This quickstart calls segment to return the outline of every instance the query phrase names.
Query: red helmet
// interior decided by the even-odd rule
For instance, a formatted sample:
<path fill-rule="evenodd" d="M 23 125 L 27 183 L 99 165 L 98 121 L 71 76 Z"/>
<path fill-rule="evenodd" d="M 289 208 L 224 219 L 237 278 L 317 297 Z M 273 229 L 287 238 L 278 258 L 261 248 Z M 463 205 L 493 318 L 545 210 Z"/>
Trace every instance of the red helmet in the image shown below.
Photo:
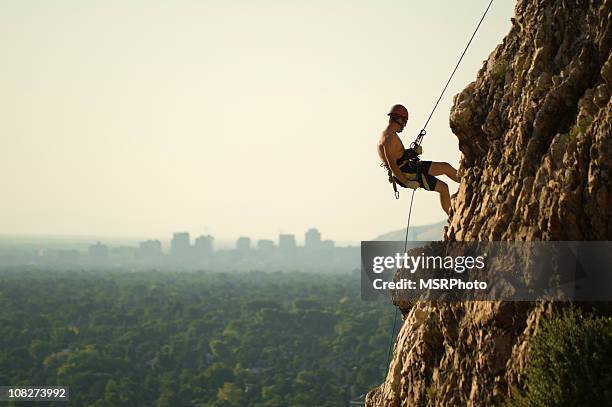
<path fill-rule="evenodd" d="M 403 118 L 408 119 L 408 110 L 404 106 L 400 104 L 395 104 L 391 109 L 388 114 L 388 116 L 398 116 Z"/>

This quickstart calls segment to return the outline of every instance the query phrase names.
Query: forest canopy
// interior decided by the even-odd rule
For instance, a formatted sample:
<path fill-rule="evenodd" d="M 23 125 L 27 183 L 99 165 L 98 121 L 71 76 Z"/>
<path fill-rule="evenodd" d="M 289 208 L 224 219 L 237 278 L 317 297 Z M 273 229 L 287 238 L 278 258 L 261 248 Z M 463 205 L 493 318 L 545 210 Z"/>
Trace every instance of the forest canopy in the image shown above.
<path fill-rule="evenodd" d="M 384 302 L 364 302 L 359 298 L 359 275 L 265 272 L 224 273 L 122 272 L 51 271 L 21 269 L 0 271 L 0 383 L 7 385 L 65 385 L 70 387 L 70 404 L 82 406 L 249 406 L 258 407 L 289 406 L 345 406 L 350 399 L 364 393 L 383 379 L 395 308 Z"/>

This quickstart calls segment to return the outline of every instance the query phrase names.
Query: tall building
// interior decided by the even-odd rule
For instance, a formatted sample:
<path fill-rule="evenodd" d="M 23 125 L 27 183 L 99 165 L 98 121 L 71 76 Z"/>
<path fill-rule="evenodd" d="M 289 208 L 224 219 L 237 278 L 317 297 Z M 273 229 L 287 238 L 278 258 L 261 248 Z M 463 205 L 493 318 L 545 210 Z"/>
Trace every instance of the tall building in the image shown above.
<path fill-rule="evenodd" d="M 214 250 L 214 237 L 210 235 L 202 235 L 195 239 L 194 244 L 194 249 L 195 253 L 198 257 L 209 256 L 213 254 Z"/>
<path fill-rule="evenodd" d="M 279 250 L 283 252 L 291 251 L 295 250 L 296 246 L 296 240 L 294 235 L 290 234 L 280 234 L 279 237 Z"/>
<path fill-rule="evenodd" d="M 241 237 L 237 240 L 236 245 L 236 250 L 240 252 L 248 252 L 251 248 L 251 239 L 248 237 Z"/>
<path fill-rule="evenodd" d="M 171 255 L 184 258 L 189 256 L 191 250 L 190 241 L 190 236 L 188 232 L 180 232 L 178 233 L 174 233 L 171 242 Z"/>
<path fill-rule="evenodd" d="M 93 245 L 89 245 L 88 250 L 88 254 L 91 260 L 95 263 L 103 263 L 107 261 L 109 252 L 108 246 L 104 245 L 98 242 Z"/>
<path fill-rule="evenodd" d="M 304 245 L 306 249 L 315 250 L 317 250 L 321 248 L 321 233 L 315 228 L 310 228 L 305 234 L 305 243 Z"/>
<path fill-rule="evenodd" d="M 258 240 L 257 245 L 257 249 L 259 252 L 266 253 L 272 252 L 275 248 L 275 244 L 272 240 L 268 240 L 262 239 L 263 240 Z"/>
<path fill-rule="evenodd" d="M 139 243 L 139 247 L 136 255 L 140 258 L 153 258 L 158 257 L 162 255 L 162 251 L 161 242 L 158 240 L 148 240 Z"/>
<path fill-rule="evenodd" d="M 113 247 L 109 249 L 109 253 L 112 258 L 121 262 L 130 262 L 134 260 L 137 255 L 138 249 L 132 246 L 119 246 L 117 247 Z"/>

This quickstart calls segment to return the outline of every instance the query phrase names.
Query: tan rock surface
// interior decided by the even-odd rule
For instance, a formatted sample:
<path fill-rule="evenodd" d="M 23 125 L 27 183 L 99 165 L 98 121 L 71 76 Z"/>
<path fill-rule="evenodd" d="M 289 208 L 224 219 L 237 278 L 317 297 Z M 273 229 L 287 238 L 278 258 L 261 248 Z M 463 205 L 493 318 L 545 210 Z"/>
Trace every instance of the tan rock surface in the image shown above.
<path fill-rule="evenodd" d="M 588 1 L 569 1 L 519 0 L 516 5 L 511 31 L 485 62 L 476 79 L 455 97 L 449 123 L 459 142 L 462 158 L 460 169 L 462 177 L 445 240 L 612 240 L 612 55 L 612 0 Z M 412 307 L 405 303 L 399 304 L 405 319 L 394 348 L 389 374 L 381 386 L 371 390 L 366 399 L 366 406 L 487 406 L 502 404 L 512 386 L 522 386 L 522 375 L 528 355 L 528 339 L 536 333 L 541 320 L 563 304 L 482 302 L 449 304 L 421 302 Z"/>

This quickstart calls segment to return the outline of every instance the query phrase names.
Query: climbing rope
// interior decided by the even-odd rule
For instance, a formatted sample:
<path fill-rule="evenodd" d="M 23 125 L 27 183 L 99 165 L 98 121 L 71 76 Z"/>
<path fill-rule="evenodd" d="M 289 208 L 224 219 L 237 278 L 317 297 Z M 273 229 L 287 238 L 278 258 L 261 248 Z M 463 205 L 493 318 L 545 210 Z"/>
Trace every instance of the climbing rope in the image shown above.
<path fill-rule="evenodd" d="M 387 363 L 387 375 L 388 373 L 388 368 L 390 360 L 392 346 L 393 342 L 393 338 L 395 331 L 396 324 L 398 311 L 398 307 L 395 307 L 393 326 L 388 350 Z M 405 238 L 404 252 L 408 251 L 407 250 L 407 245 L 409 229 L 412 206 L 415 190 L 412 190 L 412 197 L 410 205 L 407 223 Z"/>
<path fill-rule="evenodd" d="M 490 1 L 470 38 L 459 59 L 451 73 L 423 127 L 417 136 L 414 142 L 411 143 L 410 148 L 414 148 L 422 143 L 423 139 L 426 134 L 426 128 L 438 106 L 446 90 L 463 59 L 468 49 L 476 35 L 490 8 L 494 0 L 490 0 Z M 395 310 L 393 326 L 389 343 L 387 362 L 387 370 L 385 376 L 386 379 L 388 372 L 392 346 L 394 342 L 394 336 L 398 311 L 398 307 L 395 307 Z M 406 229 L 404 249 L 404 253 L 406 253 L 412 207 L 415 193 L 416 190 L 413 189 L 411 197 L 408 217 Z M 396 199 L 399 199 L 399 195 L 396 190 Z"/>
<path fill-rule="evenodd" d="M 467 51 L 486 16 L 494 0 L 490 0 L 490 1 L 470 38 L 459 59 L 446 83 L 442 90 L 442 91 L 434 106 L 421 131 L 417 137 L 418 144 L 419 146 L 423 138 L 426 133 L 426 128 L 433 115 L 439 104 L 446 90 L 464 57 Z"/>

